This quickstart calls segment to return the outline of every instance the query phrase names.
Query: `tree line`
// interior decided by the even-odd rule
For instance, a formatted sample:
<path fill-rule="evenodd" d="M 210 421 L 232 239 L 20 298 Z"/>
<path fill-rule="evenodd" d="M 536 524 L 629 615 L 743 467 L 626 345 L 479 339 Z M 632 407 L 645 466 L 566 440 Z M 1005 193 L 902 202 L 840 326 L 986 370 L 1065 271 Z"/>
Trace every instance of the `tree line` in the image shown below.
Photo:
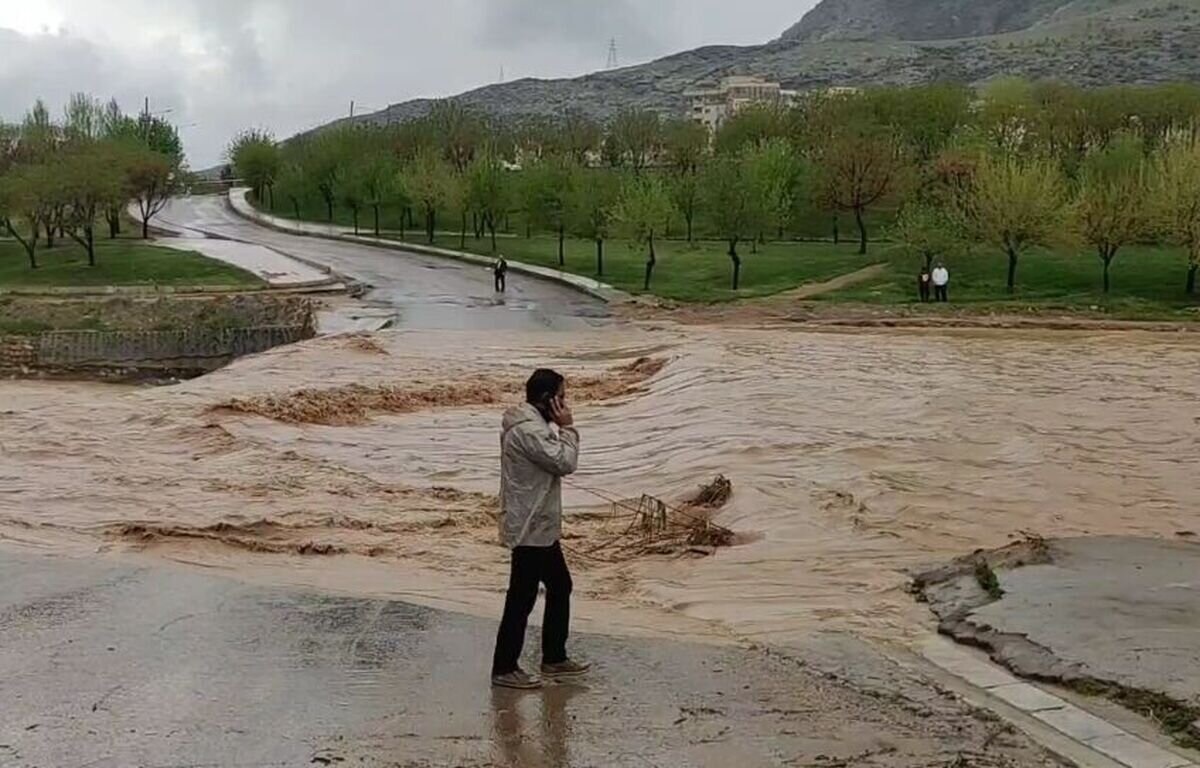
<path fill-rule="evenodd" d="M 82 93 L 71 97 L 60 119 L 56 119 L 40 99 L 17 125 L 0 124 L 0 230 L 18 242 L 25 251 L 31 269 L 38 269 L 38 247 L 53 248 L 58 241 L 70 239 L 87 251 L 89 265 L 96 265 L 96 226 L 107 226 L 108 237 L 113 240 L 121 234 L 123 213 L 130 202 L 136 202 L 143 238 L 148 238 L 151 221 L 183 185 L 185 172 L 183 148 L 176 128 L 162 118 L 150 114 L 126 115 L 115 101 L 104 103 Z"/>
<path fill-rule="evenodd" d="M 1187 252 L 1186 289 L 1194 295 L 1200 254 L 1200 88 L 1190 85 L 1085 89 L 1056 83 L 1005 79 L 976 90 L 949 84 L 804 95 L 791 105 L 760 104 L 741 110 L 711 136 L 700 124 L 644 111 L 623 111 L 604 125 L 572 111 L 553 118 L 499 120 L 450 102 L 437 103 L 426 117 L 388 126 L 336 126 L 280 143 L 264 131 L 247 131 L 233 140 L 228 154 L 233 169 L 268 207 L 284 206 L 297 216 L 316 199 L 328 221 L 345 210 L 357 232 L 366 218 L 374 231 L 421 229 L 431 243 L 441 227 L 490 241 L 518 215 L 526 231 L 556 235 L 562 264 L 567 236 L 586 238 L 596 243 L 596 272 L 604 275 L 604 242 L 620 235 L 645 247 L 645 285 L 648 291 L 657 262 L 655 245 L 667 236 L 717 238 L 726 244 L 734 290 L 738 288 L 744 252 L 771 238 L 785 239 L 798 222 L 824 218 L 834 242 L 842 239 L 842 221 L 852 220 L 859 252 L 868 253 L 881 212 L 888 212 L 890 238 L 927 262 L 952 257 L 1000 255 L 1007 259 L 1009 290 L 1015 290 L 1020 259 L 1036 247 L 1087 249 L 1096 254 L 1108 290 L 1111 264 L 1122 250 L 1135 243 L 1175 244 Z"/>

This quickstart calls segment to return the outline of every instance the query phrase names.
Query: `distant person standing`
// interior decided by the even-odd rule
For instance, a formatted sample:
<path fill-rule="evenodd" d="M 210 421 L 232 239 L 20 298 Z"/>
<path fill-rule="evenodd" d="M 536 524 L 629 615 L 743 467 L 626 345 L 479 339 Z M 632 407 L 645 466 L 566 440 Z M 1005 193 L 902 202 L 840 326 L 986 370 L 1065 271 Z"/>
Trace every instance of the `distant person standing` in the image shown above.
<path fill-rule="evenodd" d="M 495 291 L 499 293 L 506 293 L 506 277 L 508 269 L 508 264 L 503 256 L 499 256 L 493 267 L 493 271 L 495 284 Z"/>
<path fill-rule="evenodd" d="M 931 282 L 932 278 L 928 267 L 922 267 L 919 274 L 918 281 L 919 294 L 921 303 L 929 303 L 931 299 Z"/>
<path fill-rule="evenodd" d="M 950 273 L 944 264 L 939 263 L 934 269 L 931 276 L 936 301 L 942 303 L 948 303 L 948 287 L 950 279 Z"/>

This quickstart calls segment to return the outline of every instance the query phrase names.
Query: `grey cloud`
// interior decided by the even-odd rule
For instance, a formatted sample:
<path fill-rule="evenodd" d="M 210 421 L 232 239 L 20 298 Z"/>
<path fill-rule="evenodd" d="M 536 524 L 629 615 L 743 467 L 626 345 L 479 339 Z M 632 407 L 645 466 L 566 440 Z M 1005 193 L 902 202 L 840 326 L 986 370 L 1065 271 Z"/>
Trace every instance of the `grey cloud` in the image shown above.
<path fill-rule="evenodd" d="M 501 0 L 488 4 L 484 24 L 478 34 L 481 41 L 500 48 L 514 49 L 530 45 L 584 47 L 589 58 L 594 58 L 610 39 L 617 38 L 628 56 L 639 58 L 662 50 L 661 35 L 665 30 L 650 21 L 648 13 L 633 0 L 612 0 L 606 3 L 599 3 L 592 0 Z"/>
<path fill-rule="evenodd" d="M 42 0 L 66 20 L 62 33 L 23 36 L 0 28 L 0 120 L 17 120 L 39 95 L 57 112 L 71 92 L 85 91 L 103 99 L 114 95 L 131 111 L 148 95 L 156 109 L 172 108 L 193 165 L 201 168 L 218 162 L 231 135 L 248 126 L 265 127 L 284 137 L 345 114 L 352 99 L 360 110 L 375 110 L 409 98 L 446 96 L 496 81 L 503 66 L 509 78 L 573 76 L 604 65 L 609 37 L 617 38 L 623 65 L 707 43 L 752 43 L 774 38 L 815 0 L 761 0 L 732 5 L 726 0 L 438 0 L 337 0 Z"/>

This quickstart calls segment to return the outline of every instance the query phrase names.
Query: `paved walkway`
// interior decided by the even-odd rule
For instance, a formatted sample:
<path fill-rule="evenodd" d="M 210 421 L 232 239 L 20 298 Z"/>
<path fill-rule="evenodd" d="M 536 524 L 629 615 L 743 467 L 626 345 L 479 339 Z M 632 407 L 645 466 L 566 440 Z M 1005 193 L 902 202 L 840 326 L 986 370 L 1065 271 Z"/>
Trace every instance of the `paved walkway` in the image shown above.
<path fill-rule="evenodd" d="M 299 221 L 271 215 L 258 210 L 248 201 L 249 189 L 235 188 L 229 192 L 229 204 L 238 215 L 281 231 L 408 252 L 426 254 L 491 268 L 494 261 L 491 257 L 419 244 L 355 234 L 336 224 Z M 569 287 L 607 303 L 621 303 L 631 298 L 626 294 L 595 279 L 553 269 L 509 260 L 510 272 L 528 275 Z"/>
<path fill-rule="evenodd" d="M 507 293 L 495 292 L 490 266 L 412 252 L 403 248 L 386 249 L 372 244 L 328 239 L 274 229 L 252 222 L 234 213 L 224 199 L 213 195 L 174 199 L 160 217 L 163 226 L 220 240 L 231 240 L 271 249 L 369 287 L 360 304 L 376 318 L 394 328 L 417 329 L 539 330 L 546 329 L 575 329 L 603 323 L 610 313 L 604 303 L 575 289 L 543 280 L 510 275 Z"/>
<path fill-rule="evenodd" d="M 278 250 L 232 238 L 214 237 L 211 233 L 190 227 L 178 221 L 169 220 L 165 214 L 154 223 L 163 229 L 171 232 L 172 236 L 157 238 L 155 244 L 179 250 L 193 251 L 240 268 L 257 276 L 272 287 L 290 289 L 321 286 L 335 287 L 338 281 L 330 275 L 329 271 L 293 258 Z M 136 219 L 139 215 L 135 206 L 131 206 L 130 213 Z"/>
<path fill-rule="evenodd" d="M 296 260 L 270 248 L 236 241 L 207 238 L 159 238 L 155 242 L 159 245 L 180 250 L 196 251 L 206 256 L 232 265 L 254 274 L 274 288 L 295 288 L 331 285 L 337 282 L 326 272 Z"/>

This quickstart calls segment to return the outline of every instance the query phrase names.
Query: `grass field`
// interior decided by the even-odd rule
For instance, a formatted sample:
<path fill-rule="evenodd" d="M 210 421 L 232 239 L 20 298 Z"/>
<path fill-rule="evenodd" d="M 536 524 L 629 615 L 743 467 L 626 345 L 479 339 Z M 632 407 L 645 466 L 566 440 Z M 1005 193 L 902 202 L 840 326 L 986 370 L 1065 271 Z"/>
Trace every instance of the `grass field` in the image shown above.
<path fill-rule="evenodd" d="M 16 241 L 0 239 L 0 288 L 135 286 L 257 287 L 263 284 L 258 277 L 237 268 L 195 253 L 148 245 L 138 240 L 122 238 L 117 240 L 98 242 L 96 248 L 96 267 L 88 266 L 86 251 L 75 244 L 57 244 L 54 249 L 40 248 L 36 253 L 39 266 L 37 270 L 31 269 L 24 251 Z"/>
<path fill-rule="evenodd" d="M 916 279 L 921 263 L 890 242 L 873 242 L 868 256 L 859 256 L 851 222 L 842 221 L 843 242 L 836 246 L 829 240 L 785 240 L 760 246 L 757 254 L 744 242 L 740 249 L 743 261 L 740 291 L 731 291 L 731 266 L 725 243 L 709 240 L 689 244 L 679 239 L 660 240 L 651 294 L 683 302 L 719 302 L 767 296 L 853 272 L 875 263 L 886 266 L 883 276 L 814 298 L 817 302 L 897 306 L 933 313 L 950 311 L 1099 313 L 1121 319 L 1200 319 L 1200 302 L 1185 296 L 1186 258 L 1179 249 L 1154 246 L 1127 247 L 1113 263 L 1111 294 L 1103 294 L 1101 261 L 1092 251 L 1064 252 L 1034 251 L 1024 256 L 1018 268 L 1016 293 L 1009 295 L 1006 289 L 1007 258 L 997 250 L 978 245 L 971 254 L 951 260 L 951 307 L 919 306 Z M 646 248 L 615 239 L 605 244 L 605 282 L 632 293 L 642 293 Z M 498 248 L 508 259 L 557 268 L 557 240 L 541 233 L 527 239 L 515 224 L 516 235 L 499 238 Z M 596 277 L 595 244 L 589 241 L 568 238 L 565 271 Z M 467 235 L 466 250 L 490 256 L 491 241 Z M 460 237 L 442 233 L 435 241 L 440 248 L 460 249 Z M 406 242 L 428 243 L 420 231 L 407 231 Z M 309 205 L 301 211 L 317 221 L 324 216 Z M 364 213 L 361 223 L 364 234 L 369 234 L 371 219 Z M 452 228 L 457 222 L 444 220 L 438 225 Z M 277 215 L 287 215 L 277 199 Z M 393 227 L 384 236 L 399 237 Z M 887 231 L 876 224 L 875 236 Z M 334 217 L 344 225 L 342 211 Z"/>
<path fill-rule="evenodd" d="M 732 292 L 732 262 L 726 254 L 727 244 L 709 241 L 691 243 L 673 240 L 656 243 L 657 261 L 651 284 L 651 293 L 669 299 L 688 302 L 715 302 L 771 295 L 807 283 L 822 282 L 873 263 L 875 258 L 858 256 L 853 245 L 835 246 L 831 243 L 769 243 L 759 246 L 757 255 L 747 243 L 738 248 L 742 259 L 740 290 Z M 647 252 L 646 247 L 616 240 L 605 243 L 603 281 L 629 293 L 642 293 Z M 558 246 L 556 237 L 540 237 L 502 240 L 497 244 L 507 259 L 558 269 Z M 596 245 L 590 241 L 570 239 L 566 242 L 565 271 L 589 277 L 596 277 Z M 490 241 L 467 237 L 467 251 L 491 256 Z M 436 244 L 442 248 L 459 249 L 459 237 L 439 237 Z M 408 238 L 415 243 L 428 242 L 419 238 Z"/>
<path fill-rule="evenodd" d="M 1200 300 L 1190 300 L 1185 294 L 1187 259 L 1179 249 L 1140 245 L 1121 250 L 1113 264 L 1111 292 L 1106 296 L 1102 290 L 1102 263 L 1096 254 L 1084 251 L 1069 253 L 1038 250 L 1023 257 L 1018 267 L 1016 292 L 1010 296 L 1006 289 L 1007 258 L 998 251 L 977 247 L 972 255 L 949 261 L 951 307 L 965 307 L 986 311 L 1100 311 L 1118 318 L 1132 319 L 1175 316 L 1200 306 Z M 878 251 L 889 271 L 880 278 L 817 297 L 820 301 L 883 304 L 915 303 L 917 299 L 917 277 L 919 262 L 900 253 L 894 246 Z"/>

